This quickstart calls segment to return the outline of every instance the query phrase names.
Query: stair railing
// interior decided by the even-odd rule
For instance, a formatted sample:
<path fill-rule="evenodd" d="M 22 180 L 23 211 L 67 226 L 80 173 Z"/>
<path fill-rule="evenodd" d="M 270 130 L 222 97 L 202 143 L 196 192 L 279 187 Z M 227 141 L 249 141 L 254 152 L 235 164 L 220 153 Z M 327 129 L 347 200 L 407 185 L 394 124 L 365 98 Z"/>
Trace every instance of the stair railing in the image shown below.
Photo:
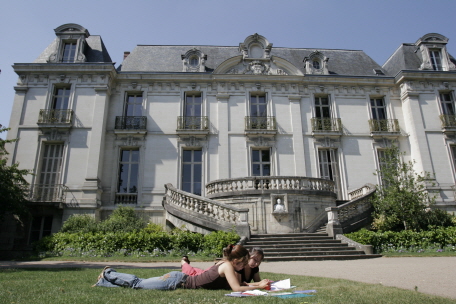
<path fill-rule="evenodd" d="M 363 220 L 370 218 L 370 214 L 372 213 L 372 198 L 376 190 L 375 184 L 367 184 L 359 188 L 354 190 L 349 193 L 350 201 L 337 207 L 329 207 L 325 209 L 328 217 L 327 232 L 329 236 L 335 236 L 338 234 L 348 233 L 357 229 L 364 223 Z"/>
<path fill-rule="evenodd" d="M 248 215 L 249 209 L 245 208 L 238 208 L 196 195 L 177 189 L 173 185 L 169 183 L 165 185 L 165 194 L 163 204 L 166 211 L 179 218 L 192 224 L 205 227 L 209 230 L 229 230 L 234 228 L 239 235 L 250 238 L 250 230 L 248 222 Z"/>

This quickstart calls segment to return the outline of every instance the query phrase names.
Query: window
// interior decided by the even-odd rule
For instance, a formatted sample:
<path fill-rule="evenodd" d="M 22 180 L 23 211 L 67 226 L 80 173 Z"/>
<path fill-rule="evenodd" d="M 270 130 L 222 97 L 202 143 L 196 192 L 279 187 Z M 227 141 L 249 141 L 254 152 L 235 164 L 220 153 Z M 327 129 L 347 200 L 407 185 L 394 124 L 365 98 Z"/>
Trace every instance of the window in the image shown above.
<path fill-rule="evenodd" d="M 375 120 L 385 120 L 386 118 L 386 107 L 383 98 L 372 98 L 370 99 L 372 114 L 372 118 Z"/>
<path fill-rule="evenodd" d="M 140 93 L 138 94 L 128 94 L 126 99 L 124 112 L 124 116 L 142 116 L 142 94 Z"/>
<path fill-rule="evenodd" d="M 192 56 L 189 60 L 189 65 L 195 67 L 199 65 L 199 58 L 196 56 Z"/>
<path fill-rule="evenodd" d="M 202 102 L 201 93 L 192 93 L 186 95 L 185 104 L 185 116 L 188 117 L 200 117 L 202 113 Z"/>
<path fill-rule="evenodd" d="M 268 149 L 253 149 L 252 152 L 252 176 L 270 176 L 271 167 L 270 154 L 270 150 Z"/>
<path fill-rule="evenodd" d="M 451 93 L 442 93 L 440 94 L 440 98 L 442 109 L 442 111 L 444 115 L 455 115 L 455 107 L 453 99 Z"/>
<path fill-rule="evenodd" d="M 202 183 L 202 150 L 183 150 L 182 175 L 182 190 L 196 195 L 201 195 Z"/>
<path fill-rule="evenodd" d="M 429 52 L 430 59 L 431 63 L 433 69 L 437 71 L 442 71 L 442 63 L 441 54 L 440 50 L 435 49 L 431 49 Z"/>
<path fill-rule="evenodd" d="M 314 60 L 313 63 L 313 68 L 317 70 L 319 70 L 321 67 L 320 62 L 318 60 Z"/>
<path fill-rule="evenodd" d="M 64 110 L 68 109 L 71 87 L 67 86 L 69 87 L 57 87 L 54 89 L 54 93 L 51 108 L 54 110 Z"/>
<path fill-rule="evenodd" d="M 267 111 L 266 96 L 264 95 L 251 95 L 250 100 L 250 116 L 255 117 L 267 117 Z"/>
<path fill-rule="evenodd" d="M 451 151 L 451 155 L 453 163 L 453 167 L 455 171 L 456 169 L 456 145 L 451 145 L 450 147 Z"/>
<path fill-rule="evenodd" d="M 315 104 L 316 118 L 330 118 L 330 108 L 329 99 L 326 95 L 326 97 L 315 97 Z"/>
<path fill-rule="evenodd" d="M 391 156 L 386 153 L 386 150 L 377 149 L 378 162 L 378 166 L 379 170 L 380 170 L 379 175 L 381 182 L 382 185 L 386 187 L 388 184 L 381 174 L 381 171 L 387 169 L 389 165 L 389 161 L 391 157 Z"/>
<path fill-rule="evenodd" d="M 30 232 L 29 244 L 31 244 L 43 238 L 43 237 L 51 235 L 52 222 L 53 218 L 52 216 L 34 216 L 32 220 L 32 222 Z"/>
<path fill-rule="evenodd" d="M 320 177 L 324 179 L 331 180 L 335 182 L 335 188 L 337 195 L 338 193 L 338 198 L 341 198 L 341 188 L 339 174 L 339 168 L 337 160 L 337 149 L 320 149 L 318 152 L 320 172 Z"/>
<path fill-rule="evenodd" d="M 120 157 L 119 172 L 118 177 L 117 194 L 129 194 L 138 192 L 139 158 L 139 149 L 125 149 L 121 150 Z"/>
<path fill-rule="evenodd" d="M 59 187 L 61 170 L 63 155 L 63 144 L 45 144 L 44 149 L 42 160 L 41 168 L 39 178 L 39 183 L 38 187 L 34 191 L 34 200 L 38 201 L 42 201 L 49 202 L 58 201 L 59 191 Z"/>
<path fill-rule="evenodd" d="M 76 42 L 72 42 L 70 43 L 65 43 L 63 47 L 62 62 L 65 63 L 71 63 L 75 61 L 76 53 Z"/>

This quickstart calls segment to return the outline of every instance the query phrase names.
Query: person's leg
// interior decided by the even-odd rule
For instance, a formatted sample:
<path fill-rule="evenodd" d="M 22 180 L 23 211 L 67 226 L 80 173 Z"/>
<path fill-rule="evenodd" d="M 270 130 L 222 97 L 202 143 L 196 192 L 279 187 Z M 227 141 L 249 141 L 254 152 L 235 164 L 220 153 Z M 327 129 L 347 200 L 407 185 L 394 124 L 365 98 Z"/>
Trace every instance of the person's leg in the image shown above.
<path fill-rule="evenodd" d="M 182 287 L 182 285 L 186 281 L 187 275 L 181 272 L 173 271 L 160 277 L 155 277 L 147 279 L 140 279 L 133 284 L 132 288 L 145 289 L 168 290 L 174 290 L 177 288 Z"/>
<path fill-rule="evenodd" d="M 186 263 L 183 263 L 181 266 L 182 272 L 190 276 L 195 276 L 202 273 L 206 271 L 202 269 L 194 267 Z"/>
<path fill-rule="evenodd" d="M 118 286 L 129 287 L 134 288 L 134 286 L 137 282 L 140 279 L 135 276 L 135 275 L 123 273 L 120 273 L 111 268 L 108 268 L 104 270 L 102 279 L 103 278 L 107 280 L 108 282 Z M 102 285 L 108 287 L 113 287 L 111 286 L 110 286 Z"/>

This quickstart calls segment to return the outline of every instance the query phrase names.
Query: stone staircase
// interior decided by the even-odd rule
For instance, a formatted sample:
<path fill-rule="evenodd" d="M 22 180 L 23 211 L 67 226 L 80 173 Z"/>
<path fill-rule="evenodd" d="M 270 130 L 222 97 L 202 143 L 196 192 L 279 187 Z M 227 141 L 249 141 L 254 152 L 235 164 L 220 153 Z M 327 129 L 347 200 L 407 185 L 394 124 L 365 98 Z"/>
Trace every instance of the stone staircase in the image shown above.
<path fill-rule="evenodd" d="M 264 250 L 265 256 L 265 261 L 286 261 L 309 260 L 342 260 L 361 259 L 381 257 L 381 255 L 373 254 L 365 254 L 365 252 L 349 246 L 339 240 L 336 240 L 323 233 L 298 233 L 294 234 L 267 234 L 251 235 L 251 239 L 243 245 L 249 249 L 252 247 L 260 247 Z"/>

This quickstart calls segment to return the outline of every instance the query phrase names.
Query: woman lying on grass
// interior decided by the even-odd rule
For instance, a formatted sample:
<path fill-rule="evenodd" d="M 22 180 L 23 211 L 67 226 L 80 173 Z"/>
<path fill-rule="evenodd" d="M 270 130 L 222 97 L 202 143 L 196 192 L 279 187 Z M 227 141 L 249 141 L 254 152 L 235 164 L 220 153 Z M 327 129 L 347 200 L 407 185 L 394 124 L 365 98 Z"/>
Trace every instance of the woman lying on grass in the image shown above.
<path fill-rule="evenodd" d="M 258 247 L 254 247 L 249 250 L 249 258 L 248 262 L 243 269 L 239 270 L 241 271 L 236 270 L 240 277 L 239 279 L 242 286 L 246 286 L 248 284 L 251 286 L 256 286 L 261 280 L 259 273 L 259 266 L 264 258 L 264 253 L 262 249 Z M 190 265 L 190 261 L 187 256 L 183 256 L 181 262 L 181 266 L 182 272 L 190 276 L 198 275 L 210 269 L 210 268 L 204 270 L 199 268 L 193 267 Z M 252 279 L 254 283 L 251 283 Z"/>
<path fill-rule="evenodd" d="M 249 252 L 241 245 L 230 245 L 224 249 L 224 258 L 205 272 L 195 276 L 189 276 L 182 272 L 173 271 L 160 277 L 155 277 L 147 279 L 141 279 L 132 274 L 118 273 L 107 265 L 98 278 L 98 282 L 92 286 L 115 287 L 128 287 L 138 289 L 148 289 L 171 290 L 178 288 L 197 289 L 197 288 L 212 289 L 231 289 L 234 291 L 245 291 L 257 289 L 266 289 L 269 283 L 267 279 L 259 282 L 257 286 L 241 286 L 236 271 L 243 269 L 248 262 L 249 258 Z"/>

